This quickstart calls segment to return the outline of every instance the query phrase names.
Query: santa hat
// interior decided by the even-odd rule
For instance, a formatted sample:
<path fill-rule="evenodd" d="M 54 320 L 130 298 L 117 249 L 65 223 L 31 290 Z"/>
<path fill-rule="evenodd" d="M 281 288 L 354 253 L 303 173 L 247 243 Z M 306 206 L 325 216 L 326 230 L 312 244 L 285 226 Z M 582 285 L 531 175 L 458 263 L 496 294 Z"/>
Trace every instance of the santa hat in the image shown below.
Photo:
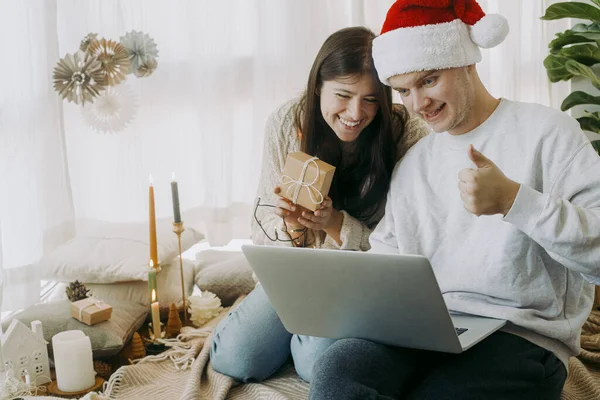
<path fill-rule="evenodd" d="M 381 33 L 373 42 L 373 59 L 381 82 L 389 85 L 388 78 L 396 75 L 418 71 L 445 69 L 470 65 L 481 61 L 481 53 L 479 48 L 491 48 L 501 43 L 509 32 L 508 21 L 502 15 L 492 14 L 486 15 L 475 0 L 397 0 L 388 11 Z"/>

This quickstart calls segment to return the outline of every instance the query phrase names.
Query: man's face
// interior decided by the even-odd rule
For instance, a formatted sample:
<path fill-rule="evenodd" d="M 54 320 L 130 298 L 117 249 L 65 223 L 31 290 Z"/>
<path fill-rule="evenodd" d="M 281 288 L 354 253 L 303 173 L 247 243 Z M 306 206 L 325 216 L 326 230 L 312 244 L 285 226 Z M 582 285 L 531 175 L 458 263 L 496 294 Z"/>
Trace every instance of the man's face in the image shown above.
<path fill-rule="evenodd" d="M 448 131 L 451 135 L 458 135 L 468 132 L 477 125 L 474 121 L 472 110 L 475 95 L 471 72 L 475 70 L 473 66 L 468 66 L 443 70 L 416 72 L 393 76 L 389 80 L 390 85 L 401 95 L 404 104 L 411 111 L 419 115 L 436 133 Z"/>

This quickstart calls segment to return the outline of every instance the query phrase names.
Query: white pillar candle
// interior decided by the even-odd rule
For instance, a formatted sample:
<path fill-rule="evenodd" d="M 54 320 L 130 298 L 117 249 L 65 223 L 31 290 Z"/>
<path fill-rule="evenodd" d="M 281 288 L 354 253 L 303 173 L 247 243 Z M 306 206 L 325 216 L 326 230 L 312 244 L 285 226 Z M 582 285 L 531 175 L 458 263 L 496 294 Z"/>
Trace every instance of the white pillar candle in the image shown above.
<path fill-rule="evenodd" d="M 90 339 L 81 330 L 72 330 L 56 334 L 52 339 L 56 376 L 58 389 L 64 392 L 75 392 L 85 390 L 91 388 L 95 383 L 95 373 L 93 365 L 92 349 Z"/>

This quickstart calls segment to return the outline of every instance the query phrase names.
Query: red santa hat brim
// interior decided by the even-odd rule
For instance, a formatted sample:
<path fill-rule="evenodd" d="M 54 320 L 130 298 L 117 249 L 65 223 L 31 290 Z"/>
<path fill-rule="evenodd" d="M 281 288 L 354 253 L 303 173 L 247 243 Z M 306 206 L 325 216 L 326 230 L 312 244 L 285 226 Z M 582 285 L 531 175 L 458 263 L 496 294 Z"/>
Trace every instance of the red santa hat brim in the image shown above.
<path fill-rule="evenodd" d="M 373 55 L 374 63 L 380 79 L 384 84 L 389 85 L 388 79 L 393 76 L 412 72 L 445 69 L 470 65 L 482 60 L 480 49 L 473 41 L 470 35 L 470 28 L 458 18 L 450 22 L 396 29 L 385 33 L 373 40 Z"/>

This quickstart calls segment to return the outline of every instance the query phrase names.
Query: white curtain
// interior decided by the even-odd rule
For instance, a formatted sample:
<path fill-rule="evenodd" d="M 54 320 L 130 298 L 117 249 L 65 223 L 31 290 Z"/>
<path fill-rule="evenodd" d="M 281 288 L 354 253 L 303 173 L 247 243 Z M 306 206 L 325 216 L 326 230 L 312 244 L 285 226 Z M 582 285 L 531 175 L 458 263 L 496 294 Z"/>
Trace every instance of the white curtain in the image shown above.
<path fill-rule="evenodd" d="M 557 108 L 570 91 L 570 86 L 568 82 L 560 82 L 553 85 L 548 81 L 543 61 L 548 54 L 548 44 L 554 38 L 556 33 L 568 29 L 571 20 L 544 21 L 540 20 L 548 6 L 559 1 L 555 0 L 480 0 L 479 3 L 486 12 L 504 15 L 508 19 L 510 26 L 510 33 L 504 42 L 498 47 L 482 51 L 483 61 L 477 66 L 483 82 L 494 96 L 527 102 L 533 102 Z"/>
<path fill-rule="evenodd" d="M 62 121 L 62 106 L 52 89 L 51 72 L 58 56 L 56 13 L 57 9 L 55 1 L 24 2 L 3 0 L 0 4 L 0 106 L 0 209 L 1 228 L 0 243 L 3 260 L 3 307 L 9 309 L 25 306 L 37 300 L 36 294 L 40 293 L 35 264 L 43 254 L 71 237 L 74 233 L 73 208 Z"/>
<path fill-rule="evenodd" d="M 207 233 L 212 245 L 223 244 L 233 238 L 248 238 L 250 215 L 258 181 L 265 119 L 279 104 L 302 92 L 312 61 L 322 43 L 330 33 L 345 26 L 366 25 L 378 33 L 392 0 L 126 0 L 0 0 L 0 136 L 0 215 L 4 270 L 19 276 L 16 282 L 35 284 L 35 263 L 39 258 L 74 235 L 77 227 L 89 220 L 116 222 L 144 221 L 147 217 L 147 186 L 149 173 L 154 177 L 158 218 L 172 216 L 169 186 L 172 171 L 179 181 L 180 201 L 185 223 Z M 81 39 L 91 31 L 114 41 L 133 29 L 149 34 L 159 46 L 158 68 L 152 76 L 143 79 L 130 75 L 125 84 L 137 97 L 137 112 L 131 124 L 118 135 L 97 134 L 82 118 L 80 107 L 60 100 L 52 88 L 52 70 L 59 59 L 77 50 Z M 484 51 L 484 60 L 478 67 L 484 81 L 494 95 L 556 106 L 554 89 L 548 84 L 542 62 L 553 34 L 564 27 L 539 20 L 547 1 L 537 0 L 480 0 L 485 11 L 502 13 L 508 17 L 512 29 L 507 41 L 496 49 Z"/>

